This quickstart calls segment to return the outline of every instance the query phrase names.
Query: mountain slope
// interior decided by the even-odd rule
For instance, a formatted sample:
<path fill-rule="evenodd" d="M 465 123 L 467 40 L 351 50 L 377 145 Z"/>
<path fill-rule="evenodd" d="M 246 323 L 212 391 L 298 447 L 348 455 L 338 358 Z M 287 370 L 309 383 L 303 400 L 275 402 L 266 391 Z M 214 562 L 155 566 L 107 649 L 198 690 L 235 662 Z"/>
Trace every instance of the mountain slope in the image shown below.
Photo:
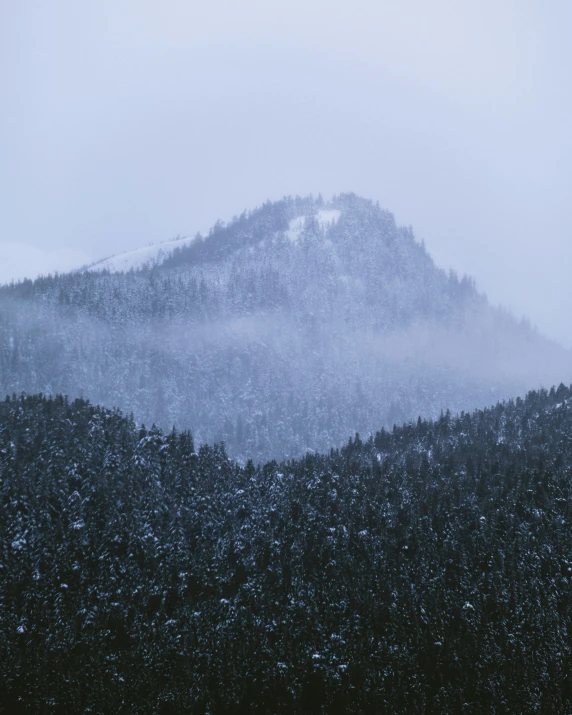
<path fill-rule="evenodd" d="M 161 263 L 173 253 L 177 249 L 187 245 L 193 241 L 194 237 L 187 237 L 185 238 L 180 238 L 158 244 L 148 246 L 118 254 L 96 262 L 84 269 L 86 271 L 99 271 L 122 272 L 150 267 Z"/>
<path fill-rule="evenodd" d="M 94 271 L 39 280 L 0 289 L 0 390 L 6 394 L 23 391 L 83 395 L 99 403 L 133 412 L 139 421 L 191 429 L 198 442 L 224 441 L 233 457 L 258 460 L 296 456 L 308 449 L 327 450 L 357 431 L 366 435 L 379 426 L 421 416 L 437 416 L 443 408 L 458 412 L 571 377 L 570 355 L 498 309 L 492 309 L 470 280 L 439 270 L 409 229 L 397 228 L 391 214 L 355 195 L 343 195 L 326 204 L 320 199 L 288 199 L 264 206 L 179 247 L 152 266 L 125 273 Z"/>
<path fill-rule="evenodd" d="M 0 402 L 0 712 L 81 713 L 85 712 L 180 713 L 405 713 L 569 712 L 572 701 L 571 605 L 572 551 L 572 390 L 563 386 L 485 410 L 379 432 L 366 443 L 354 438 L 342 450 L 285 464 L 238 468 L 220 449 L 203 446 L 196 454 L 190 434 L 137 429 L 131 420 L 81 401 L 35 397 Z"/>

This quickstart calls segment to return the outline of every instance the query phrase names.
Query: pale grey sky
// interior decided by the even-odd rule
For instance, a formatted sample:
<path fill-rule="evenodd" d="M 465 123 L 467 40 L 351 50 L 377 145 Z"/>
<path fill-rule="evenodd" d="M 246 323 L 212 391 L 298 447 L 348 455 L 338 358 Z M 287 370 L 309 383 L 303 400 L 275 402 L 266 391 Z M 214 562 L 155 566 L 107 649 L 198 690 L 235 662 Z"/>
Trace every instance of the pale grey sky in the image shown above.
<path fill-rule="evenodd" d="M 72 0 L 0 0 L 0 279 L 30 271 L 71 267 L 79 262 L 206 229 L 215 222 L 287 194 L 355 192 L 378 200 L 421 238 L 440 265 L 472 274 L 491 299 L 530 317 L 542 331 L 572 346 L 572 201 L 572 86 L 570 82 L 572 6 L 567 0 L 343 0 L 211 0 L 199 3 L 194 0 L 100 0 L 91 4 Z"/>

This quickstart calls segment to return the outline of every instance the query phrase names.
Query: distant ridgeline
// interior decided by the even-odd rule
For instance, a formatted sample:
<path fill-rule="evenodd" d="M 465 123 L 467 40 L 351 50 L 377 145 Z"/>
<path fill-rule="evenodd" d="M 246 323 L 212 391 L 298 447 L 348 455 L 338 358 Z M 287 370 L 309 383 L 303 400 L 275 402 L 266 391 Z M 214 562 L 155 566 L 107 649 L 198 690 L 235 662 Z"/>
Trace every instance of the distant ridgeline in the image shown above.
<path fill-rule="evenodd" d="M 381 431 L 364 443 L 357 435 L 342 450 L 281 464 L 236 466 L 219 446 L 202 446 L 196 454 L 190 433 L 137 429 L 132 420 L 82 401 L 25 397 L 0 402 L 0 713 L 91 713 L 96 712 L 225 714 L 392 713 L 569 713 L 572 708 L 572 390 L 562 386 L 482 411 Z"/>
<path fill-rule="evenodd" d="M 489 304 L 469 280 L 439 269 L 409 229 L 397 228 L 392 215 L 371 202 L 350 194 L 332 200 L 289 198 L 240 216 L 226 226 L 218 223 L 207 237 L 178 241 L 157 252 L 154 264 L 124 273 L 95 270 L 40 279 L 0 288 L 0 395 L 18 393 L 66 394 L 132 413 L 139 422 L 192 430 L 197 443 L 223 441 L 229 454 L 241 461 L 302 456 L 308 449 L 323 451 L 342 444 L 350 433 L 370 434 L 375 429 L 421 416 L 436 417 L 448 407 L 452 414 L 572 378 L 570 354 Z M 113 270 L 131 265 L 129 253 L 101 264 Z M 138 267 L 150 249 L 134 252 L 131 264 Z"/>

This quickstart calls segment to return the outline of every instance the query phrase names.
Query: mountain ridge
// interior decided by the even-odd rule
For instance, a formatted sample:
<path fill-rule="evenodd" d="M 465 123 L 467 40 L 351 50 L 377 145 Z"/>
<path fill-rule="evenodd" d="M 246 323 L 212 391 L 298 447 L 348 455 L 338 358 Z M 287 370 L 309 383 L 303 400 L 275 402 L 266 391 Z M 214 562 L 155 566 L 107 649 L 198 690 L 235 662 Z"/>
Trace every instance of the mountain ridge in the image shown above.
<path fill-rule="evenodd" d="M 226 225 L 218 222 L 208 235 L 178 246 L 158 263 L 126 273 L 98 271 L 40 279 L 0 289 L 0 391 L 5 392 L 61 392 L 132 412 L 143 422 L 191 429 L 198 442 L 223 441 L 232 455 L 240 459 L 296 456 L 308 449 L 326 450 L 355 433 L 366 434 L 379 427 L 423 416 L 437 416 L 443 408 L 457 413 L 533 388 L 567 379 L 571 363 L 568 353 L 501 310 L 491 307 L 471 279 L 440 270 L 410 229 L 397 226 L 392 215 L 370 201 L 348 193 L 326 202 L 320 198 L 287 198 L 244 213 Z"/>

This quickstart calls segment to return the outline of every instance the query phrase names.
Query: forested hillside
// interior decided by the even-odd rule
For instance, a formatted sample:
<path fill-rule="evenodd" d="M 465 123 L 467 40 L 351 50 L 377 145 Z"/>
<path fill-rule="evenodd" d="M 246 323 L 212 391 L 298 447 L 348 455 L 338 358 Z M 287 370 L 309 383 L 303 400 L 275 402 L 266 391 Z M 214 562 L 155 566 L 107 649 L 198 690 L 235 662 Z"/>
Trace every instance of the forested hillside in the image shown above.
<path fill-rule="evenodd" d="M 307 449 L 322 451 L 341 444 L 356 430 L 363 434 L 416 416 L 437 417 L 442 409 L 471 409 L 539 387 L 572 379 L 571 355 L 498 309 L 493 309 L 468 278 L 461 279 L 438 268 L 411 230 L 397 227 L 390 213 L 355 195 L 342 195 L 332 200 L 289 198 L 236 218 L 227 226 L 218 223 L 208 236 L 177 244 L 174 251 L 152 265 L 126 273 L 93 270 L 30 281 L 0 288 L 0 394 L 26 393 L 67 394 L 133 413 L 137 421 L 192 430 L 197 443 L 224 441 L 229 454 L 241 461 L 302 456 Z"/>
<path fill-rule="evenodd" d="M 363 441 L 357 435 L 341 450 L 279 464 L 237 466 L 219 446 L 195 448 L 190 433 L 139 428 L 130 419 L 79 400 L 15 397 L 0 404 L 0 711 L 6 713 L 300 713 L 569 713 L 572 701 L 570 630 L 572 626 L 572 390 L 562 386 L 482 411 L 408 424 Z"/>

